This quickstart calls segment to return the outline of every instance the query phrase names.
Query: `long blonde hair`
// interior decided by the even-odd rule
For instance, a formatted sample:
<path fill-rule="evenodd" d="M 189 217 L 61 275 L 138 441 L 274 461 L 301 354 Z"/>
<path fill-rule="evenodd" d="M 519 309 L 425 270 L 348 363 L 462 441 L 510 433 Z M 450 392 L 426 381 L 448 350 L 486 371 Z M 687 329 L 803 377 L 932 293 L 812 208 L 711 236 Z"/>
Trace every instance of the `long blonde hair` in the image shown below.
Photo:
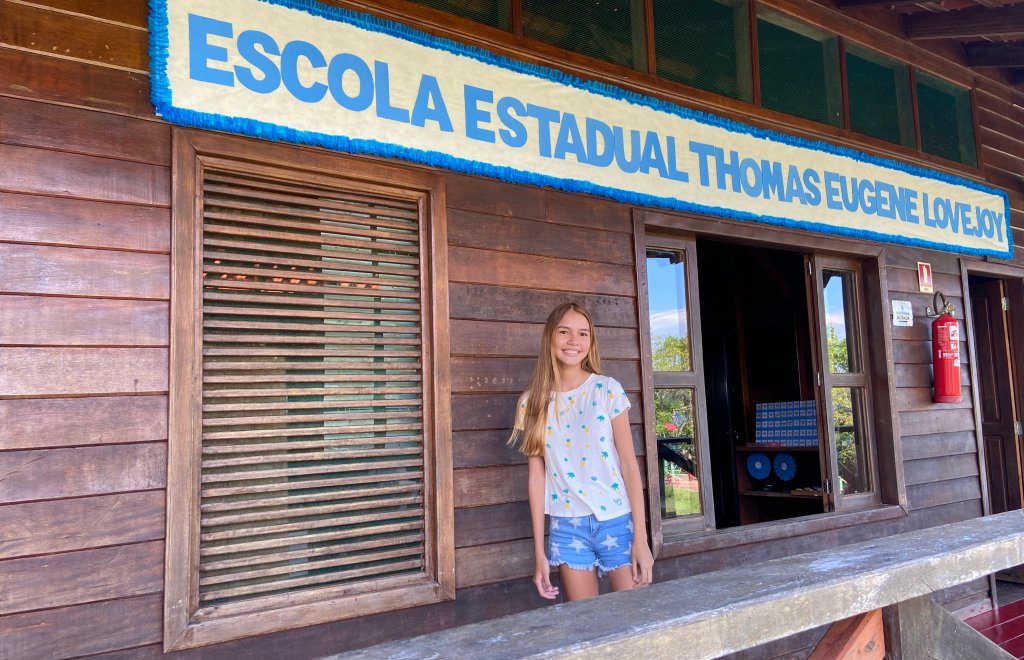
<path fill-rule="evenodd" d="M 580 303 L 568 302 L 558 306 L 549 314 L 543 330 L 538 357 L 530 382 L 519 403 L 520 408 L 525 402 L 525 409 L 520 416 L 517 408 L 517 422 L 508 444 L 519 444 L 519 450 L 527 456 L 543 456 L 544 452 L 548 405 L 552 398 L 561 388 L 559 372 L 554 356 L 553 337 L 563 317 L 571 311 L 578 313 L 586 319 L 590 330 L 590 344 L 588 352 L 581 363 L 582 370 L 590 373 L 601 374 L 601 366 L 597 340 L 592 319 L 588 311 Z"/>

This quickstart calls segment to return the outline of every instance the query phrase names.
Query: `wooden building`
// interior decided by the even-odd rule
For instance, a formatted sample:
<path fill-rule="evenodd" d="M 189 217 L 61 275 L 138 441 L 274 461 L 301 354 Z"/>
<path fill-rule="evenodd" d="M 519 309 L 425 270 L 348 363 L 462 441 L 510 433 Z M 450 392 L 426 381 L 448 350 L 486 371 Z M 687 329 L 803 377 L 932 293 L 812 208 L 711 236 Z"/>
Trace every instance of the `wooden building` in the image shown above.
<path fill-rule="evenodd" d="M 409 140 L 418 111 L 420 131 L 446 136 L 439 94 L 421 80 L 416 108 L 392 92 L 394 135 L 314 141 L 301 121 L 279 133 L 270 89 L 284 86 L 338 104 L 362 102 L 344 74 L 362 71 L 355 59 L 320 62 L 297 21 L 252 26 L 245 37 L 222 18 L 191 18 L 193 77 L 267 102 L 230 112 L 182 110 L 172 57 L 145 0 L 0 0 L 0 657 L 317 657 L 546 605 L 534 592 L 524 459 L 504 444 L 550 308 L 569 298 L 593 310 L 606 371 L 623 384 L 645 484 L 658 581 L 818 550 L 1021 507 L 1020 386 L 1024 386 L 1024 5 L 952 0 L 943 4 L 875 0 L 154 0 L 152 11 L 169 21 L 187 11 L 300 12 L 331 31 L 335 20 L 464 60 L 780 145 L 763 152 L 746 171 L 738 156 L 704 151 L 707 187 L 735 191 L 771 176 L 771 149 L 806 151 L 1005 200 L 1004 251 L 735 211 L 701 198 L 663 198 L 557 174 L 531 178 L 531 159 L 483 167 Z M 959 334 L 961 402 L 934 403 L 928 283 L 954 305 Z M 991 607 L 993 582 L 943 592 L 944 606 L 962 615 Z M 895 186 L 871 183 L 873 213 L 887 204 L 894 225 L 909 222 Z M 236 39 L 247 60 L 231 70 L 225 48 Z M 378 120 L 389 101 L 374 62 Z M 346 67 L 329 84 L 310 82 L 319 69 Z M 589 157 L 568 137 L 560 162 Z M 794 652 L 815 640 L 806 636 L 775 648 Z M 477 142 L 496 142 L 476 114 Z M 673 162 L 647 164 L 671 180 Z"/>

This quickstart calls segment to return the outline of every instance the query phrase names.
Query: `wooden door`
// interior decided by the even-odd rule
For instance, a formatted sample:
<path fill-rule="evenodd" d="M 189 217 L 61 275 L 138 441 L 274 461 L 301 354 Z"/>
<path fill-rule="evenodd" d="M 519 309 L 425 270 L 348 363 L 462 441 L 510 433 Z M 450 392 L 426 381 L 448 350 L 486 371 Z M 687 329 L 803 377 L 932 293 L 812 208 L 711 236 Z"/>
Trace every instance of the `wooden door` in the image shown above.
<path fill-rule="evenodd" d="M 1016 415 L 1014 389 L 1013 356 L 1010 350 L 1008 316 L 1004 310 L 1006 291 L 1003 280 L 972 277 L 970 287 L 972 316 L 974 325 L 983 439 L 985 447 L 991 514 L 1022 508 L 1022 493 L 1020 459 L 1020 436 L 1015 430 Z"/>

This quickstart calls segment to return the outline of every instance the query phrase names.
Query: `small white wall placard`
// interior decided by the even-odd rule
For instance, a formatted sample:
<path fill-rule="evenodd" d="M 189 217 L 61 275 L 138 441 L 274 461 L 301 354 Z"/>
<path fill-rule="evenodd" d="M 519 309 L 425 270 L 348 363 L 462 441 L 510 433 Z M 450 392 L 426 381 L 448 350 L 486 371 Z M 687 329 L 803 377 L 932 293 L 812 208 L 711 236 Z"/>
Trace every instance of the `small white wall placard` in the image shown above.
<path fill-rule="evenodd" d="M 911 302 L 904 300 L 892 300 L 893 325 L 896 327 L 911 327 L 913 324 L 913 315 Z"/>

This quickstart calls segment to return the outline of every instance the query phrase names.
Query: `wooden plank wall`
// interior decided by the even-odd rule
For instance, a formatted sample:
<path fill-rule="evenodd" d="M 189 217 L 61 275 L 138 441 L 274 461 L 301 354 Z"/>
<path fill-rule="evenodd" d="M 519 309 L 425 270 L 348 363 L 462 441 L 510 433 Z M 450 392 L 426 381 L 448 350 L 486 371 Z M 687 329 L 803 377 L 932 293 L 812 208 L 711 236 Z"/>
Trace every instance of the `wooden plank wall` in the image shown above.
<path fill-rule="evenodd" d="M 169 259 L 170 127 L 153 120 L 147 97 L 145 3 L 101 3 L 72 0 L 26 3 L 1 0 L 0 17 L 0 185 L 0 585 L 0 655 L 12 658 L 65 657 L 135 649 L 161 640 L 166 462 Z M 74 104 L 118 113 L 103 113 L 20 99 Z"/>
<path fill-rule="evenodd" d="M 451 176 L 447 177 L 452 364 L 452 403 L 456 517 L 456 575 L 459 588 L 532 575 L 533 561 L 526 493 L 526 459 L 505 446 L 519 393 L 526 387 L 539 349 L 542 326 L 550 310 L 565 300 L 579 300 L 593 312 L 605 372 L 620 380 L 634 405 L 629 413 L 638 450 L 642 450 L 639 348 L 631 213 L 628 207 L 541 189 L 526 189 L 469 177 Z"/>
<path fill-rule="evenodd" d="M 0 655 L 23 658 L 93 655 L 140 658 L 160 656 L 166 463 L 170 128 L 153 118 L 146 67 L 145 0 L 0 0 L 0 230 L 0 585 Z M 504 445 L 517 393 L 525 386 L 538 345 L 540 325 L 550 308 L 569 297 L 584 301 L 594 312 L 608 372 L 622 381 L 633 399 L 633 434 L 639 443 L 640 381 L 634 257 L 628 208 L 587 198 L 448 175 L 450 283 L 458 599 L 448 603 L 240 641 L 191 652 L 194 657 L 322 655 L 379 641 L 382 635 L 405 636 L 541 605 L 528 578 L 532 571 L 523 458 Z M 920 314 L 927 297 L 916 294 L 915 261 L 931 261 L 938 285 L 962 308 L 957 259 L 943 254 L 894 249 L 889 256 L 890 297 L 914 302 L 915 327 L 893 332 L 901 428 L 912 429 L 902 440 L 911 513 L 908 522 L 880 523 L 659 561 L 656 577 L 665 579 L 960 519 L 982 513 L 972 417 L 968 404 L 933 407 L 928 401 L 926 321 Z M 1019 181 L 1024 140 L 1020 113 L 1000 86 L 984 85 L 977 92 L 983 170 L 996 186 Z M 944 596 L 952 607 L 977 600 L 985 585 L 974 583 Z M 1019 187 L 1010 195 L 1015 227 L 1024 228 L 1024 199 Z M 775 646 L 779 653 L 814 642 L 810 638 Z"/>
<path fill-rule="evenodd" d="M 160 640 L 166 463 L 169 259 L 169 127 L 161 123 L 0 97 L 0 295 L 0 571 L 0 638 L 8 657 L 59 657 L 128 648 Z"/>
<path fill-rule="evenodd" d="M 1024 176 L 1024 108 L 1014 103 L 1010 90 L 985 78 L 979 78 L 974 97 L 980 164 L 987 178 L 994 184 L 1004 186 L 1011 189 L 1012 227 L 1024 228 L 1024 197 L 1020 182 Z"/>
<path fill-rule="evenodd" d="M 891 327 L 898 413 L 904 463 L 904 475 L 910 512 L 907 529 L 915 529 L 962 520 L 983 515 L 982 495 L 970 380 L 971 359 L 964 322 L 964 301 L 958 257 L 947 253 L 899 248 L 887 248 L 889 300 L 910 300 L 914 314 L 913 327 Z M 962 404 L 932 404 L 931 341 L 931 317 L 926 316 L 926 309 L 933 306 L 933 295 L 918 292 L 917 264 L 920 260 L 932 264 L 934 285 L 954 305 L 961 330 L 961 362 Z M 987 580 L 979 580 L 944 593 L 937 599 L 953 611 L 981 602 L 988 593 Z"/>

